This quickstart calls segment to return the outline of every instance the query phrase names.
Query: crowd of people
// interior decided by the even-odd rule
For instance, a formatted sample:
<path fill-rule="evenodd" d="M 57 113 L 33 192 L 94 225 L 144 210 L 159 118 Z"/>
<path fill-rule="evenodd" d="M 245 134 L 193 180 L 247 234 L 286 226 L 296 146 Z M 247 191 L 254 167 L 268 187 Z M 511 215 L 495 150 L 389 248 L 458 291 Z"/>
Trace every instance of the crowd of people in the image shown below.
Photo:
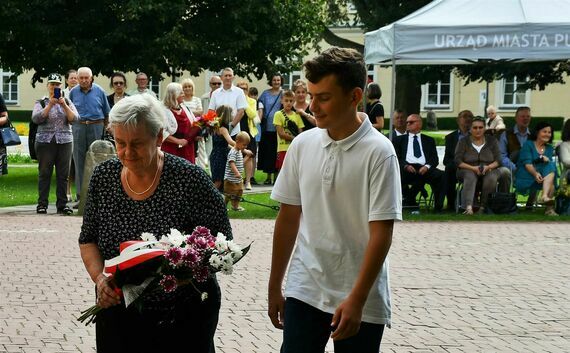
<path fill-rule="evenodd" d="M 433 138 L 421 133 L 422 121 L 420 115 L 412 114 L 404 121 L 404 113 L 396 109 L 394 115 L 393 129 L 388 136 L 392 140 L 400 161 L 404 206 L 417 207 L 417 194 L 425 191 L 425 184 L 429 184 L 433 192 L 434 208 L 435 212 L 442 212 L 446 197 L 448 211 L 462 210 L 465 215 L 480 214 L 492 212 L 489 197 L 495 192 L 505 194 L 514 189 L 517 195 L 527 195 L 526 209 L 531 210 L 538 204 L 544 205 L 545 215 L 556 216 L 555 205 L 555 193 L 560 176 L 565 182 L 564 187 L 568 178 L 568 161 L 567 147 L 569 143 L 570 123 L 566 120 L 562 132 L 562 142 L 558 148 L 553 145 L 554 130 L 550 123 L 543 121 L 538 122 L 531 131 L 529 127 L 531 122 L 531 108 L 524 106 L 517 108 L 515 115 L 515 125 L 508 129 L 492 105 L 487 110 L 488 118 L 476 117 L 468 110 L 461 111 L 457 118 L 457 129 L 445 136 L 444 172 L 437 168 L 439 161 Z M 555 159 L 557 149 L 563 172 L 559 174 Z"/>

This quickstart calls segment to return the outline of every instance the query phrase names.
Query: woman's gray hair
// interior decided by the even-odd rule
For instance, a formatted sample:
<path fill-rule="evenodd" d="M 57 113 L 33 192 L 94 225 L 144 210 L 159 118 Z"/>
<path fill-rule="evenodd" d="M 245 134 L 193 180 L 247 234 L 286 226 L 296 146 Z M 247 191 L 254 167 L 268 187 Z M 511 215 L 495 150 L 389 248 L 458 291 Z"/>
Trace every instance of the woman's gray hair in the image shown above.
<path fill-rule="evenodd" d="M 179 106 L 177 99 L 183 91 L 182 85 L 181 84 L 176 82 L 172 82 L 167 85 L 166 89 L 166 93 L 163 100 L 164 105 L 168 108 L 175 108 Z"/>
<path fill-rule="evenodd" d="M 153 138 L 158 136 L 159 132 L 163 129 L 165 116 L 164 115 L 164 109 L 158 100 L 151 95 L 147 93 L 125 97 L 114 105 L 109 114 L 109 122 L 112 130 L 116 125 L 121 125 L 130 128 L 137 128 L 141 124 L 146 127 L 147 131 Z"/>
<path fill-rule="evenodd" d="M 496 113 L 497 111 L 496 107 L 492 105 L 489 105 L 486 109 L 487 114 L 488 114 L 492 112 Z"/>

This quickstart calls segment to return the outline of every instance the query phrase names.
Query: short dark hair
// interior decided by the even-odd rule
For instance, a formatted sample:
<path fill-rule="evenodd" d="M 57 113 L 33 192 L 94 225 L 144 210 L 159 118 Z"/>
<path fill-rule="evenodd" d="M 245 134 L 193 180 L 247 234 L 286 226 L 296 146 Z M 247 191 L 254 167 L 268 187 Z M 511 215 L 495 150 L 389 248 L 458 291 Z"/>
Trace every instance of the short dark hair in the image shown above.
<path fill-rule="evenodd" d="M 472 123 L 476 122 L 479 121 L 477 122 L 482 122 L 485 127 L 485 118 L 481 116 L 478 115 L 478 116 L 473 117 L 472 119 Z"/>
<path fill-rule="evenodd" d="M 112 74 L 110 78 L 110 87 L 113 88 L 113 81 L 114 77 L 119 77 L 123 78 L 124 82 L 124 87 L 126 90 L 127 86 L 127 82 L 125 74 L 123 72 L 117 71 Z"/>
<path fill-rule="evenodd" d="M 284 81 L 283 76 L 279 73 L 278 72 L 270 75 L 268 79 L 268 85 L 271 86 L 272 86 L 272 81 L 274 77 L 279 77 L 281 81 L 281 86 L 283 86 Z"/>
<path fill-rule="evenodd" d="M 304 63 L 305 75 L 308 80 L 313 83 L 317 83 L 326 76 L 330 75 L 334 75 L 342 89 L 346 92 L 358 87 L 364 90 L 366 79 L 366 67 L 362 55 L 356 50 L 348 48 L 331 47 L 316 57 Z"/>
<path fill-rule="evenodd" d="M 520 106 L 516 109 L 515 116 L 516 117 L 517 117 L 519 112 L 524 110 L 528 110 L 529 112 L 531 111 L 530 107 L 526 106 Z"/>
<path fill-rule="evenodd" d="M 75 73 L 77 73 L 77 70 L 73 69 L 70 69 L 70 71 L 69 69 L 65 75 L 65 79 L 67 80 L 69 78 L 70 74 Z"/>
<path fill-rule="evenodd" d="M 562 129 L 561 140 L 564 141 L 570 141 L 570 119 L 566 119 L 566 121 L 565 121 Z"/>
<path fill-rule="evenodd" d="M 464 110 L 460 112 L 459 111 L 458 118 L 466 117 L 470 117 L 472 120 L 474 117 L 473 113 L 469 110 Z"/>
<path fill-rule="evenodd" d="M 372 82 L 368 84 L 367 89 L 367 98 L 370 99 L 380 99 L 382 95 L 382 92 L 380 86 L 376 83 Z"/>
<path fill-rule="evenodd" d="M 248 91 L 249 95 L 256 96 L 258 95 L 258 89 L 255 87 L 250 87 Z"/>
<path fill-rule="evenodd" d="M 551 136 L 550 140 L 547 142 L 551 144 L 553 141 L 554 134 L 554 130 L 551 124 L 545 121 L 541 121 L 536 124 L 536 125 L 529 136 L 529 140 L 534 141 L 536 141 L 537 137 L 539 131 L 545 128 L 550 127 L 552 133 Z"/>

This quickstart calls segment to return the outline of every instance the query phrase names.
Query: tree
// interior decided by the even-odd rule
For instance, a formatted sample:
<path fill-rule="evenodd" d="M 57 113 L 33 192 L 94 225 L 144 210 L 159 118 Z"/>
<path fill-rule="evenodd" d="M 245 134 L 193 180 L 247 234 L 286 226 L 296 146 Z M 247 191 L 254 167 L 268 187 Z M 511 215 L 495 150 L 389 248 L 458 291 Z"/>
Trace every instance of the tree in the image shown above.
<path fill-rule="evenodd" d="M 48 2 L 40 0 L 3 0 L 0 18 L 0 38 L 4 38 L 0 50 L 0 67 L 18 74 L 26 70 L 34 70 L 33 84 L 51 72 L 63 72 L 79 66 L 89 66 L 95 74 L 109 75 L 114 71 L 144 71 L 151 76 L 158 77 L 163 73 L 176 76 L 184 69 L 197 76 L 203 69 L 218 70 L 228 66 L 241 75 L 252 74 L 258 78 L 277 71 L 290 71 L 299 67 L 310 46 L 315 44 L 320 37 L 326 15 L 326 0 L 265 0 L 262 5 L 257 0 L 243 0 L 238 3 L 230 0 L 53 0 Z"/>
<path fill-rule="evenodd" d="M 490 82 L 504 78 L 527 77 L 528 81 L 517 89 L 523 91 L 529 89 L 537 89 L 544 90 L 547 85 L 553 83 L 564 83 L 564 76 L 570 74 L 570 61 L 558 61 L 527 63 L 516 63 L 505 61 L 488 61 L 486 62 L 479 62 L 469 65 L 445 66 L 438 65 L 422 66 L 401 65 L 397 67 L 396 102 L 396 107 L 411 113 L 418 113 L 420 109 L 421 89 L 421 84 L 429 82 L 435 82 L 449 76 L 451 71 L 465 80 L 465 84 L 472 82 Z M 366 31 L 375 30 L 406 16 L 431 2 L 431 0 L 410 0 L 406 1 L 374 0 L 353 0 L 352 2 L 357 10 L 358 18 Z"/>

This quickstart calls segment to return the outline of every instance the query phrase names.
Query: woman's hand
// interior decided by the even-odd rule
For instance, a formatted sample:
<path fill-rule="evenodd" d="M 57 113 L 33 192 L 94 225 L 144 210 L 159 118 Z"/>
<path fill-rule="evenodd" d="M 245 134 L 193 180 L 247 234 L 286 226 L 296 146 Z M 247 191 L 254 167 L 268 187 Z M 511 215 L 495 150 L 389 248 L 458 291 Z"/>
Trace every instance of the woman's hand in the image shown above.
<path fill-rule="evenodd" d="M 244 149 L 243 152 L 243 154 L 249 156 L 253 156 L 253 152 L 252 151 L 248 149 Z"/>
<path fill-rule="evenodd" d="M 67 107 L 68 106 L 66 101 L 64 97 L 60 97 L 57 101 L 57 103 L 63 106 L 63 107 Z"/>
<path fill-rule="evenodd" d="M 188 140 L 184 139 L 178 139 L 178 148 L 181 148 L 187 145 L 188 145 Z"/>
<path fill-rule="evenodd" d="M 53 97 L 50 97 L 48 105 L 54 106 L 55 104 L 59 104 L 59 100 Z"/>
<path fill-rule="evenodd" d="M 537 172 L 535 175 L 535 181 L 540 184 L 543 182 L 543 178 L 541 174 Z"/>
<path fill-rule="evenodd" d="M 108 277 L 101 273 L 97 278 L 96 284 L 97 290 L 97 303 L 99 307 L 106 308 L 120 304 L 121 300 L 120 296 L 115 292 L 115 285 L 112 279 Z"/>

